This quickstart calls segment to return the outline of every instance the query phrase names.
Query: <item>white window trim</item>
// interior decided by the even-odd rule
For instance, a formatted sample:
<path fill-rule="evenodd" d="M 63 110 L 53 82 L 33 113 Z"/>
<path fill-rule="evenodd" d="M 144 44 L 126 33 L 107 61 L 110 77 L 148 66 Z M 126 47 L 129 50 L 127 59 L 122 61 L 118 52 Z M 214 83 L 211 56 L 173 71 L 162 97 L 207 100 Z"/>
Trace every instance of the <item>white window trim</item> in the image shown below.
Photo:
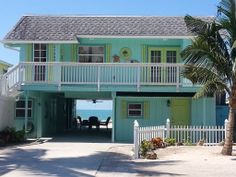
<path fill-rule="evenodd" d="M 105 47 L 103 45 L 99 46 L 99 45 L 94 46 L 84 45 L 80 45 L 78 48 L 77 55 L 78 53 L 78 62 L 80 58 L 80 56 L 90 56 L 94 57 L 98 56 L 99 57 L 103 57 L 102 63 L 103 62 L 104 64 L 105 58 Z M 81 47 L 103 47 L 103 54 L 80 54 L 79 51 L 80 46 Z"/>
<path fill-rule="evenodd" d="M 142 117 L 143 115 L 143 103 L 128 103 L 128 117 Z M 129 109 L 129 106 L 132 104 L 137 104 L 141 105 L 141 108 L 139 109 Z M 141 113 L 141 115 L 130 115 L 129 112 L 131 111 L 140 111 Z"/>
<path fill-rule="evenodd" d="M 47 60 L 47 52 L 48 48 L 47 50 L 47 44 L 43 43 L 37 43 L 33 44 L 33 62 L 34 62 L 36 58 L 38 58 L 40 63 L 41 61 L 42 63 L 42 58 L 46 58 L 46 62 Z M 41 56 L 37 57 L 35 57 L 35 52 L 37 52 L 37 50 L 40 54 L 40 55 Z M 41 52 L 46 52 L 46 57 L 42 57 L 41 54 Z M 46 49 L 44 50 L 41 49 L 41 45 L 46 45 Z M 36 45 L 40 45 L 40 49 L 37 49 L 36 51 L 35 46 Z"/>
<path fill-rule="evenodd" d="M 31 110 L 31 116 L 28 115 L 28 118 L 32 118 L 33 102 L 32 100 L 28 100 L 28 102 L 31 102 L 31 107 L 28 106 L 28 110 Z M 18 118 L 23 118 L 21 117 L 17 117 L 16 113 L 18 109 L 19 110 L 25 110 L 25 108 L 19 108 L 15 107 L 15 117 Z M 25 103 L 25 100 L 18 100 L 20 101 L 24 101 Z M 29 105 L 29 104 L 28 103 L 28 105 Z"/>

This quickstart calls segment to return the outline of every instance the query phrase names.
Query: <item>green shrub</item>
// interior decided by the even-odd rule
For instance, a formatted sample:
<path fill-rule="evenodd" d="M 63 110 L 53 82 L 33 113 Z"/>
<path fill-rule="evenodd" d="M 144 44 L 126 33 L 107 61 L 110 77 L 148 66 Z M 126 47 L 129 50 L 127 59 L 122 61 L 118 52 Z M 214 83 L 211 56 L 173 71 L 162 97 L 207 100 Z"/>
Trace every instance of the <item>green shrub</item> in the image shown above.
<path fill-rule="evenodd" d="M 193 146 L 193 144 L 189 136 L 188 136 L 186 140 L 184 140 L 184 145 L 187 146 Z"/>
<path fill-rule="evenodd" d="M 24 130 L 22 130 L 16 131 L 15 128 L 6 127 L 4 130 L 0 131 L 0 145 L 3 145 L 11 143 L 19 143 L 25 141 L 25 134 Z"/>
<path fill-rule="evenodd" d="M 148 151 L 151 151 L 153 149 L 153 145 L 152 142 L 145 140 L 144 139 L 141 143 L 140 148 L 140 155 L 144 157 L 146 157 Z"/>
<path fill-rule="evenodd" d="M 163 140 L 165 141 L 163 142 L 167 143 L 168 146 L 172 146 L 175 145 L 176 141 L 174 138 L 167 138 Z"/>
<path fill-rule="evenodd" d="M 14 135 L 14 138 L 15 142 L 24 142 L 25 140 L 25 131 L 23 130 L 18 130 L 20 131 L 16 131 Z"/>

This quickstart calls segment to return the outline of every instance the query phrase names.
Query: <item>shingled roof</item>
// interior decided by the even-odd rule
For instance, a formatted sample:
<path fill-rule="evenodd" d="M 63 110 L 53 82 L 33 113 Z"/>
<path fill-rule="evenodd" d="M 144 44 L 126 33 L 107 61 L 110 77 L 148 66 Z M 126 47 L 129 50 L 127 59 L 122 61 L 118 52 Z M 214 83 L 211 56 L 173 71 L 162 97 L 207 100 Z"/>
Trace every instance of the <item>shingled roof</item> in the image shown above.
<path fill-rule="evenodd" d="M 137 36 L 148 37 L 156 36 L 159 37 L 183 37 L 194 36 L 187 29 L 186 25 L 184 21 L 184 17 L 161 17 L 145 16 L 147 17 L 135 16 L 130 17 L 128 16 L 23 16 L 12 30 L 8 33 L 4 39 L 5 42 L 10 41 L 75 41 L 77 36 L 128 36 L 139 37 Z M 212 18 L 210 17 L 205 17 L 201 19 L 209 20 Z"/>

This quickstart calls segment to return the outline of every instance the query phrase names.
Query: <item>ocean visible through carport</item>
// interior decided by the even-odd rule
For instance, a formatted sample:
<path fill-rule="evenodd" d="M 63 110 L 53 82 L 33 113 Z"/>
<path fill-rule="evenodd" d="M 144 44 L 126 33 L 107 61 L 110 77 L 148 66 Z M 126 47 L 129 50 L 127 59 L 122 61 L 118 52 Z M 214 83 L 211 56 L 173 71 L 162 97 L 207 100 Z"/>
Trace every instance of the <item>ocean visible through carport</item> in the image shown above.
<path fill-rule="evenodd" d="M 107 118 L 107 117 L 111 116 L 112 118 L 112 110 L 85 110 L 77 109 L 76 111 L 76 115 L 81 117 L 83 119 L 81 120 L 87 119 L 91 116 L 97 116 L 99 120 L 106 120 Z"/>

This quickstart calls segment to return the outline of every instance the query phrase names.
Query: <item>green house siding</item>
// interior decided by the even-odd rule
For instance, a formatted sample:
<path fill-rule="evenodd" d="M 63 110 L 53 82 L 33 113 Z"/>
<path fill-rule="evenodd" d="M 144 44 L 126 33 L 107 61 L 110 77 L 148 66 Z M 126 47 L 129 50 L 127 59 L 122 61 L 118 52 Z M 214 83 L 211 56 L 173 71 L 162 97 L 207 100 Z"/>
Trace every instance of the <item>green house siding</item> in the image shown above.
<path fill-rule="evenodd" d="M 63 110 L 65 101 L 63 97 L 62 98 L 60 94 L 53 94 L 42 92 L 29 92 L 29 99 L 32 100 L 33 105 L 32 108 L 32 117 L 28 119 L 28 122 L 32 122 L 34 126 L 33 130 L 34 131 L 27 136 L 31 137 L 34 137 L 51 136 L 61 132 L 64 131 L 66 123 L 66 119 L 65 119 Z M 18 117 L 16 118 L 15 119 L 15 126 L 17 130 L 21 130 L 24 126 L 25 117 Z M 23 95 L 21 98 L 24 99 Z"/>
<path fill-rule="evenodd" d="M 138 121 L 140 126 L 145 126 L 166 125 L 166 119 L 168 118 L 173 121 L 173 115 L 176 122 L 176 124 L 201 125 L 215 125 L 215 113 L 214 98 L 201 98 L 196 100 L 191 98 L 155 97 L 117 97 L 116 102 L 116 118 L 115 116 L 116 121 L 115 130 L 116 128 L 115 136 L 115 140 L 118 141 L 132 142 L 133 138 L 133 124 L 134 120 Z M 144 106 L 144 112 L 145 116 L 138 118 L 132 118 L 127 116 L 127 102 L 143 102 L 149 105 Z M 183 104 L 183 100 L 185 105 L 187 103 L 190 105 L 186 105 L 186 111 L 189 116 L 187 121 L 182 118 L 177 108 L 181 108 Z M 179 106 L 177 105 L 173 108 L 172 104 L 179 104 Z M 204 100 L 207 106 L 203 107 Z M 175 102 L 172 100 L 176 100 Z M 203 119 L 206 118 L 206 120 Z"/>

